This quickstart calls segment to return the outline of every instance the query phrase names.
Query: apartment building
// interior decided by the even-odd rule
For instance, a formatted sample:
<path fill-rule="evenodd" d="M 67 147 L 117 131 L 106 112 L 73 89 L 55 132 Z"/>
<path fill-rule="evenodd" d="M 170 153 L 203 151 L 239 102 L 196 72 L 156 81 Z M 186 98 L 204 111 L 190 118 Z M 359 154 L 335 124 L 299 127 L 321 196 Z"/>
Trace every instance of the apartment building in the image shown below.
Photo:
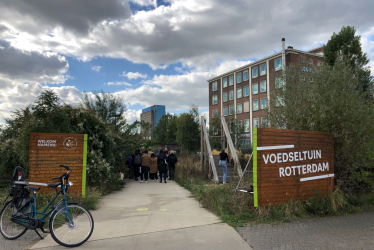
<path fill-rule="evenodd" d="M 153 139 L 154 136 L 153 133 L 159 121 L 162 117 L 162 116 L 166 114 L 165 106 L 163 105 L 153 105 L 153 106 L 142 109 L 142 114 L 141 112 L 140 120 L 150 124 L 151 130 L 148 135 L 147 134 L 145 139 L 149 139 L 149 140 Z M 141 131 L 142 132 L 143 132 L 142 129 L 143 130 L 141 126 Z"/>
<path fill-rule="evenodd" d="M 291 46 L 285 47 L 285 39 L 282 38 L 282 51 L 262 59 L 225 73 L 208 80 L 209 86 L 209 117 L 222 116 L 227 117 L 229 121 L 235 119 L 238 123 L 244 127 L 244 132 L 241 136 L 243 145 L 252 143 L 252 132 L 254 127 L 260 127 L 261 123 L 265 122 L 266 111 L 265 111 L 271 96 L 271 92 L 278 88 L 283 86 L 281 79 L 281 75 L 283 70 L 288 64 L 299 63 L 305 64 L 302 70 L 308 72 L 312 65 L 319 66 L 323 59 L 323 46 L 307 51 L 303 51 L 295 49 Z"/>

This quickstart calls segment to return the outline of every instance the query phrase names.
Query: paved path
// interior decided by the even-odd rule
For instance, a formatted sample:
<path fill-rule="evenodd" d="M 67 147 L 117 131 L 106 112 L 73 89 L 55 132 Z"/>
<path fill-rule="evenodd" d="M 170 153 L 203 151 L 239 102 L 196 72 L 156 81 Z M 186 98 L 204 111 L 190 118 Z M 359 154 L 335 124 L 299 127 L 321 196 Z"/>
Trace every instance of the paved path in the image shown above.
<path fill-rule="evenodd" d="M 218 250 L 222 249 L 248 250 L 252 249 L 232 227 L 220 222 L 219 218 L 205 209 L 201 208 L 196 200 L 192 197 L 190 192 L 181 187 L 173 181 L 166 183 L 153 182 L 143 183 L 132 181 L 127 184 L 123 190 L 104 197 L 100 209 L 92 212 L 95 223 L 94 232 L 89 241 L 78 249 L 127 249 L 131 250 L 168 249 L 176 249 L 183 250 L 187 249 Z M 66 249 L 65 247 L 59 246 L 54 242 L 49 234 L 46 239 L 35 244 L 31 249 Z"/>
<path fill-rule="evenodd" d="M 316 218 L 288 223 L 282 223 L 274 225 L 265 224 L 249 225 L 243 228 L 239 228 L 239 233 L 248 243 L 255 250 L 284 249 L 292 249 L 296 250 L 309 249 L 349 250 L 354 249 L 374 250 L 374 213 L 369 213 L 334 217 Z"/>

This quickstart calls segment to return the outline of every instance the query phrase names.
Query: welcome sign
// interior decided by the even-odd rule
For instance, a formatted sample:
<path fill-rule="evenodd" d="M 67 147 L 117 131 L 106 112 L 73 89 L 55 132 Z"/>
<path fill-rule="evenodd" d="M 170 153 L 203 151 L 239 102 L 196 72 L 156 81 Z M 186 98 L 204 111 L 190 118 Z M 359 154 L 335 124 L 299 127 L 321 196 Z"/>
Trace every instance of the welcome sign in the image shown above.
<path fill-rule="evenodd" d="M 315 193 L 326 194 L 334 188 L 334 139 L 332 133 L 276 129 L 254 128 L 253 135 L 253 170 L 254 204 L 255 207 L 273 204 L 280 204 L 288 201 L 292 199 L 297 200 L 304 201 L 313 196 Z"/>
<path fill-rule="evenodd" d="M 59 167 L 60 164 L 67 165 L 72 169 L 70 176 L 69 181 L 73 182 L 73 186 L 69 188 L 69 192 L 73 193 L 80 194 L 84 197 L 86 192 L 86 169 L 87 147 L 87 135 L 81 134 L 69 134 L 47 133 L 30 133 L 29 156 L 29 181 L 40 183 L 52 183 L 51 177 L 58 177 L 67 171 L 66 169 Z"/>

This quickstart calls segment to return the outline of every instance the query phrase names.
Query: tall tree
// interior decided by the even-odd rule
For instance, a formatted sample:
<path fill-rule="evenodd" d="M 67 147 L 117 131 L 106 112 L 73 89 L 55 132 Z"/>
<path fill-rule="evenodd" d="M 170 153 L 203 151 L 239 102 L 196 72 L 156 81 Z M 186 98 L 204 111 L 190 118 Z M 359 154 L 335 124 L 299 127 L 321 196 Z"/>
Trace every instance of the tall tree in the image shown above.
<path fill-rule="evenodd" d="M 299 130 L 332 132 L 335 140 L 335 146 L 334 150 L 335 158 L 334 167 L 337 184 L 345 191 L 363 191 L 367 189 L 374 190 L 374 128 L 373 124 L 374 116 L 374 100 L 368 101 L 365 93 L 358 88 L 361 83 L 357 75 L 357 70 L 352 68 L 349 60 L 343 57 L 337 57 L 333 66 L 324 63 L 317 71 L 309 73 L 313 82 L 303 80 L 300 65 L 294 65 L 288 66 L 283 77 L 287 78 L 287 83 L 284 87 L 276 90 L 270 99 L 270 110 L 268 110 L 268 120 L 273 128 L 283 128 Z"/>
<path fill-rule="evenodd" d="M 123 99 L 111 93 L 107 93 L 102 90 L 99 92 L 94 91 L 93 96 L 89 93 L 84 93 L 84 96 L 81 102 L 81 107 L 95 112 L 102 120 L 114 126 L 116 130 L 120 130 L 124 126 L 126 125 L 126 120 L 124 114 L 127 109 Z"/>
<path fill-rule="evenodd" d="M 199 149 L 200 145 L 200 134 L 199 115 L 197 106 L 192 105 L 189 112 L 180 114 L 177 121 L 177 143 L 181 145 L 181 148 L 187 150 L 191 151 L 195 151 Z"/>
<path fill-rule="evenodd" d="M 352 71 L 356 71 L 360 83 L 358 88 L 367 93 L 367 97 L 371 98 L 373 93 L 373 79 L 371 75 L 370 68 L 367 64 L 370 63 L 366 53 L 363 53 L 360 41 L 360 36 L 355 34 L 356 31 L 354 27 L 349 26 L 345 27 L 343 26 L 340 32 L 337 34 L 334 32 L 331 38 L 324 47 L 324 62 L 331 66 L 334 65 L 338 57 L 343 57 L 349 62 Z"/>
<path fill-rule="evenodd" d="M 168 113 L 164 115 L 163 115 L 159 121 L 154 131 L 154 136 L 155 140 L 159 143 L 175 143 L 176 141 L 176 135 L 177 127 L 176 122 L 178 118 L 178 117 L 169 113 Z"/>

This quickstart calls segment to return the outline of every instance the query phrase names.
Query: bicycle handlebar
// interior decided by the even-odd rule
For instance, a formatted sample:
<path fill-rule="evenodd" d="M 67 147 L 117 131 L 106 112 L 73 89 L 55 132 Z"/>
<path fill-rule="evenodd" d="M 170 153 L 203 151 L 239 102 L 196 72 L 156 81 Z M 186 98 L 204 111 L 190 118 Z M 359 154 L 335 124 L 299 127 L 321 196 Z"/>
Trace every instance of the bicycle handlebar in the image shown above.
<path fill-rule="evenodd" d="M 57 180 L 55 179 L 62 181 L 62 178 L 68 176 L 71 171 L 70 167 L 65 165 L 62 165 L 61 163 L 60 167 L 62 167 L 66 169 L 67 171 L 68 169 L 68 172 L 63 174 L 64 175 L 62 175 L 58 177 L 51 178 L 51 180 Z"/>

